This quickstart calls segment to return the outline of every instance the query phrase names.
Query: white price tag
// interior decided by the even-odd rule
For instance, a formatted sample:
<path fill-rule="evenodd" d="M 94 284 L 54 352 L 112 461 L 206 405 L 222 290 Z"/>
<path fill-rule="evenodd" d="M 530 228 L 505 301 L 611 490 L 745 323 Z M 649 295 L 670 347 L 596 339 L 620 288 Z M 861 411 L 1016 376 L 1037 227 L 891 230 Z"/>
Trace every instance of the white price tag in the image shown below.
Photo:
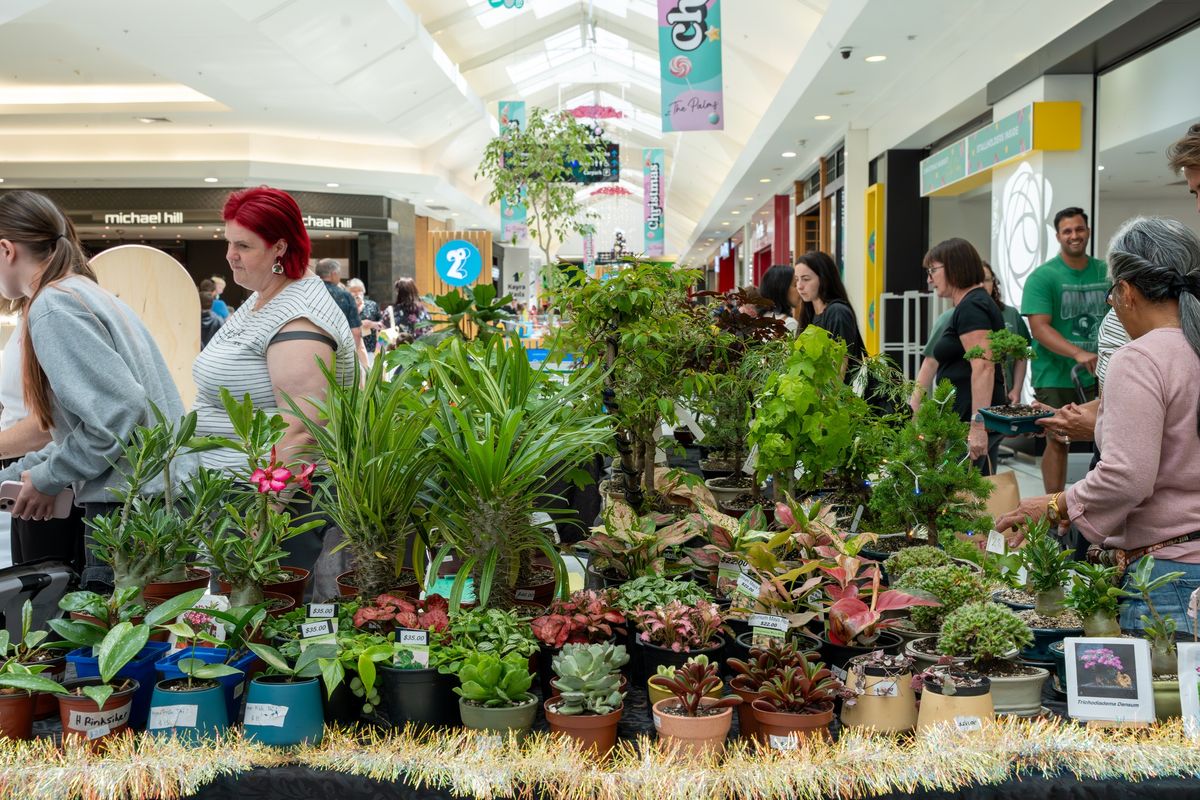
<path fill-rule="evenodd" d="M 393 665 L 404 665 L 408 668 L 412 668 L 405 664 L 405 653 L 408 657 L 408 664 L 414 663 L 423 668 L 428 668 L 430 659 L 429 634 L 427 630 L 413 629 L 398 629 L 396 642 L 400 647 L 394 656 Z"/>
<path fill-rule="evenodd" d="M 703 440 L 704 436 L 703 430 L 699 425 L 695 417 L 690 410 L 676 403 L 675 408 L 677 418 L 684 426 L 688 428 L 698 442 Z"/>
<path fill-rule="evenodd" d="M 836 679 L 844 684 L 847 680 L 848 674 L 847 670 L 843 668 L 831 665 L 830 670 Z"/>
<path fill-rule="evenodd" d="M 660 715 L 656 714 L 653 714 L 653 722 L 656 730 L 661 729 L 662 721 Z"/>
<path fill-rule="evenodd" d="M 786 736 L 769 735 L 769 744 L 772 749 L 783 751 L 794 751 L 798 749 L 798 737 L 794 734 Z"/>
<path fill-rule="evenodd" d="M 982 722 L 980 718 L 976 716 L 955 716 L 955 722 L 958 732 L 972 732 L 982 730 Z"/>
<path fill-rule="evenodd" d="M 881 681 L 872 685 L 870 689 L 869 694 L 873 696 L 884 697 L 899 697 L 899 687 L 896 679 L 890 679 Z"/>
<path fill-rule="evenodd" d="M 147 727 L 152 730 L 180 727 L 195 727 L 198 711 L 198 705 L 175 705 L 167 706 L 151 707 L 150 720 Z"/>
<path fill-rule="evenodd" d="M 758 445 L 754 445 L 751 449 L 743 464 L 742 471 L 745 474 L 753 476 L 755 472 L 759 450 Z"/>
<path fill-rule="evenodd" d="M 95 740 L 106 736 L 111 732 L 109 726 L 102 726 L 90 729 L 86 733 L 88 740 Z"/>
<path fill-rule="evenodd" d="M 331 635 L 336 632 L 332 620 L 328 619 L 309 623 L 303 623 L 301 626 L 301 637 L 306 639 L 313 638 L 318 636 Z"/>
<path fill-rule="evenodd" d="M 331 619 L 336 617 L 337 613 L 337 608 L 335 603 L 323 604 L 309 603 L 307 617 L 310 619 Z"/>
<path fill-rule="evenodd" d="M 865 508 L 861 503 L 857 508 L 852 520 L 850 531 L 852 533 L 857 533 Z"/>
<path fill-rule="evenodd" d="M 750 598 L 754 599 L 758 599 L 761 589 L 761 585 L 752 577 L 743 573 L 738 577 L 737 584 L 738 591 Z"/>
<path fill-rule="evenodd" d="M 535 591 L 531 589 L 517 589 L 515 592 L 515 600 L 524 602 L 533 601 L 535 598 Z"/>
<path fill-rule="evenodd" d="M 1007 542 L 1002 533 L 994 530 L 989 531 L 986 548 L 987 552 L 1000 555 L 1004 555 L 1006 551 Z"/>
<path fill-rule="evenodd" d="M 1018 586 L 1023 587 L 1027 585 L 1028 576 L 1026 568 L 1023 566 L 1017 570 L 1017 580 Z"/>
<path fill-rule="evenodd" d="M 752 628 L 760 628 L 785 634 L 788 630 L 790 626 L 789 620 L 785 617 L 775 615 L 761 614 L 751 614 L 748 619 L 748 625 Z"/>
<path fill-rule="evenodd" d="M 132 701 L 119 707 L 98 711 L 86 711 L 72 710 L 67 726 L 72 731 L 89 732 L 95 729 L 103 728 L 106 733 L 127 723 L 129 719 L 132 707 Z"/>
<path fill-rule="evenodd" d="M 263 703 L 247 703 L 245 711 L 244 724 L 250 726 L 275 727 L 280 728 L 284 727 L 289 710 L 287 706 L 282 706 Z"/>

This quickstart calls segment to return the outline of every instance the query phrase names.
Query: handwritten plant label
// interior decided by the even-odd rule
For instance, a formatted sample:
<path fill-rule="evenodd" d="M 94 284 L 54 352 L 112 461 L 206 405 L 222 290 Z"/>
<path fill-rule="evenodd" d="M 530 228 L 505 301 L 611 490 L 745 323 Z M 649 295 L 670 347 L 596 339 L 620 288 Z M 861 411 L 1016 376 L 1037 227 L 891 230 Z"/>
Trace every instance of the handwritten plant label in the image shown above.
<path fill-rule="evenodd" d="M 86 711 L 72 710 L 68 722 L 68 728 L 75 731 L 90 732 L 97 729 L 104 728 L 106 734 L 113 729 L 126 724 L 129 720 L 132 706 L 132 702 L 128 702 L 121 706 L 101 711 L 84 710 Z"/>
<path fill-rule="evenodd" d="M 147 728 L 151 730 L 165 729 L 177 727 L 195 727 L 198 711 L 198 705 L 170 705 L 172 706 L 151 707 L 150 719 Z"/>
<path fill-rule="evenodd" d="M 994 530 L 989 532 L 986 547 L 987 552 L 1001 555 L 1005 555 L 1007 543 L 1003 534 Z"/>
<path fill-rule="evenodd" d="M 245 711 L 244 724 L 248 726 L 273 727 L 282 728 L 285 724 L 289 709 L 285 706 L 262 703 L 247 703 Z"/>
<path fill-rule="evenodd" d="M 899 697 L 899 689 L 897 679 L 885 679 L 873 684 L 868 692 L 869 695 L 880 697 Z"/>

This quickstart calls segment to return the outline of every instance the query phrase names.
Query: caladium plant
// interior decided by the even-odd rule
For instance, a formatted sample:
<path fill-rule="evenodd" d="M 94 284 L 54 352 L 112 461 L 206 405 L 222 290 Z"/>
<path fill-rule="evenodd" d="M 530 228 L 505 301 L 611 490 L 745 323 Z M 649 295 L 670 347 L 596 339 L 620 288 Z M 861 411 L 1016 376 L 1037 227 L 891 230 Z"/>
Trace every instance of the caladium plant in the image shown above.
<path fill-rule="evenodd" d="M 939 606 L 939 601 L 893 589 L 881 589 L 881 574 L 878 564 L 857 557 L 843 554 L 836 557 L 834 567 L 823 566 L 822 569 L 831 580 L 824 589 L 831 602 L 827 615 L 826 635 L 832 643 L 843 646 L 847 645 L 869 647 L 873 645 L 881 632 L 902 622 L 901 618 L 884 618 L 884 612 L 901 610 L 915 606 Z"/>

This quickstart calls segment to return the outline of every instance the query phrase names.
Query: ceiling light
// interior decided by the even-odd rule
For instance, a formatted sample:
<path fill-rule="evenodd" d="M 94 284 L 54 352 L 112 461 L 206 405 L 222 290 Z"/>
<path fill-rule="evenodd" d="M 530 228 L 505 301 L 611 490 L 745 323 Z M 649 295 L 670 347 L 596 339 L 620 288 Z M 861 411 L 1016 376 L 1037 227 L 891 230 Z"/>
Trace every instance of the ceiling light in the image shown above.
<path fill-rule="evenodd" d="M 760 183 L 765 184 L 771 183 L 772 179 L 768 178 L 763 178 L 759 180 Z"/>
<path fill-rule="evenodd" d="M 742 213 L 738 210 L 732 210 L 730 213 L 733 215 L 739 215 Z"/>
<path fill-rule="evenodd" d="M 107 238 L 107 234 L 101 234 L 102 238 Z"/>
<path fill-rule="evenodd" d="M 753 201 L 753 197 L 752 197 L 746 196 L 748 197 L 744 197 L 744 200 L 749 202 L 752 201 Z"/>
<path fill-rule="evenodd" d="M 214 234 L 213 233 L 212 238 L 216 239 L 219 238 L 218 234 Z"/>
<path fill-rule="evenodd" d="M 1106 168 L 1102 165 L 1098 165 L 1097 169 L 1098 171 L 1102 171 Z"/>
<path fill-rule="evenodd" d="M 428 205 L 433 204 L 438 201 L 431 199 L 426 199 L 424 203 Z"/>
<path fill-rule="evenodd" d="M 728 221 L 724 221 L 720 224 L 723 226 L 730 226 L 731 223 Z"/>
<path fill-rule="evenodd" d="M 819 114 L 814 116 L 814 120 L 819 121 L 827 121 L 831 119 L 831 115 L 825 114 Z"/>
<path fill-rule="evenodd" d="M 4 178 L 0 178 L 0 183 L 3 183 L 4 182 Z"/>
<path fill-rule="evenodd" d="M 197 229 L 203 229 L 203 226 L 201 225 L 196 225 Z"/>
<path fill-rule="evenodd" d="M 217 183 L 219 179 L 216 177 L 206 177 L 202 180 L 207 183 Z"/>
<path fill-rule="evenodd" d="M 337 188 L 341 185 L 340 184 L 335 182 L 328 182 L 330 183 L 326 183 L 326 187 L 329 188 Z"/>
<path fill-rule="evenodd" d="M 453 217 L 457 217 L 460 216 L 458 212 L 454 212 L 450 215 Z"/>
<path fill-rule="evenodd" d="M 781 154 L 782 157 L 788 159 L 795 158 L 797 154 L 792 151 L 786 151 Z"/>
<path fill-rule="evenodd" d="M 163 117 L 135 117 L 136 120 L 144 124 L 167 123 L 171 123 L 170 119 Z"/>
<path fill-rule="evenodd" d="M 865 61 L 869 63 L 877 63 L 882 62 L 887 60 L 887 56 L 883 55 L 873 55 L 865 58 Z"/>

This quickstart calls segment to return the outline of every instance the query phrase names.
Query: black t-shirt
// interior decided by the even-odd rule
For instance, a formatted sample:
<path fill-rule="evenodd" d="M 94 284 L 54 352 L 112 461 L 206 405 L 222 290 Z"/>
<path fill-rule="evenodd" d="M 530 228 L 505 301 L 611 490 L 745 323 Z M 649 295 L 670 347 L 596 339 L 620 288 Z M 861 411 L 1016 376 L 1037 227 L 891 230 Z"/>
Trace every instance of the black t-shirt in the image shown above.
<path fill-rule="evenodd" d="M 1000 309 L 984 289 L 976 288 L 967 293 L 956 307 L 941 337 L 934 346 L 933 355 L 939 365 L 935 381 L 950 380 L 956 391 L 955 408 L 963 422 L 969 420 L 971 411 L 971 364 L 963 358 L 965 351 L 960 339 L 961 335 L 975 331 L 993 331 L 1006 329 Z M 990 406 L 1005 403 L 1002 372 L 995 369 L 993 390 Z"/>
<path fill-rule="evenodd" d="M 858 328 L 856 317 L 852 307 L 842 300 L 835 300 L 830 302 L 822 313 L 815 316 L 812 320 L 812 324 L 825 330 L 832 336 L 842 340 L 847 346 L 847 354 L 854 363 L 860 362 L 865 356 L 865 346 Z"/>

